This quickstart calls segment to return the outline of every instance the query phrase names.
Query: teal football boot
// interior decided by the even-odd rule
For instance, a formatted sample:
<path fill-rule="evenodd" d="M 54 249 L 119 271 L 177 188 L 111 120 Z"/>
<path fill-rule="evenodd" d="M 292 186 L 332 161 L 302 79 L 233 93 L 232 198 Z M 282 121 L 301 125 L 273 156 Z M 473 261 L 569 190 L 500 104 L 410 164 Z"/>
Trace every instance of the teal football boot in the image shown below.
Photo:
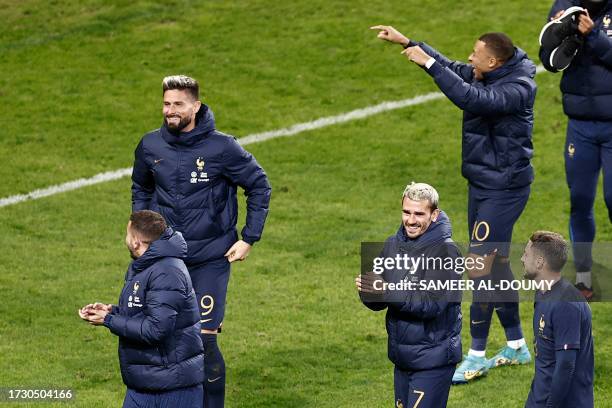
<path fill-rule="evenodd" d="M 464 384 L 483 376 L 487 374 L 489 368 L 485 357 L 479 357 L 467 354 L 459 367 L 457 367 L 452 379 L 452 384 Z"/>
<path fill-rule="evenodd" d="M 497 367 L 509 365 L 513 365 L 526 364 L 530 363 L 532 359 L 529 351 L 526 345 L 522 345 L 519 349 L 514 349 L 507 346 L 501 349 L 495 356 L 488 360 L 488 368 L 491 369 Z"/>

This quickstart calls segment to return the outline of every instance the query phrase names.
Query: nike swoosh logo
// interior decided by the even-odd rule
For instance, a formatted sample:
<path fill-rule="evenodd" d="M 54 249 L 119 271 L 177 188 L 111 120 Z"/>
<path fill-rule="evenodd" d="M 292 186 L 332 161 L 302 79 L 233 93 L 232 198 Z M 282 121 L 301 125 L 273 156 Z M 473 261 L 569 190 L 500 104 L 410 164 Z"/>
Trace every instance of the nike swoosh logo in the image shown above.
<path fill-rule="evenodd" d="M 469 246 L 473 247 L 476 247 L 484 245 L 484 243 L 474 243 Z"/>
<path fill-rule="evenodd" d="M 471 323 L 474 324 L 481 324 L 487 322 L 484 320 L 480 321 L 476 321 L 472 320 Z"/>
<path fill-rule="evenodd" d="M 211 383 L 215 382 L 221 378 L 221 376 L 220 376 L 216 378 L 211 380 L 212 379 L 208 379 L 208 382 Z"/>
<path fill-rule="evenodd" d="M 154 164 L 157 164 L 163 160 L 163 157 L 162 159 L 158 159 L 154 160 Z"/>

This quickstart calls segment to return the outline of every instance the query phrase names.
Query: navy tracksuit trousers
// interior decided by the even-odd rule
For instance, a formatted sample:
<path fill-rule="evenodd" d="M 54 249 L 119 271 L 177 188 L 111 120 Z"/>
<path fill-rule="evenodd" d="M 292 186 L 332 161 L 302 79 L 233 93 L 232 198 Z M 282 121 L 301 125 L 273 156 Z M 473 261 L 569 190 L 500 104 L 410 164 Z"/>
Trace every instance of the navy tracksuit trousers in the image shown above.
<path fill-rule="evenodd" d="M 565 166 L 567 183 L 569 187 L 571 208 L 570 215 L 570 237 L 573 246 L 575 267 L 578 272 L 590 271 L 592 266 L 592 245 L 595 235 L 595 222 L 593 209 L 600 170 L 603 170 L 603 188 L 605 202 L 608 209 L 608 217 L 612 222 L 612 121 L 585 121 L 570 118 L 568 122 L 565 149 Z"/>

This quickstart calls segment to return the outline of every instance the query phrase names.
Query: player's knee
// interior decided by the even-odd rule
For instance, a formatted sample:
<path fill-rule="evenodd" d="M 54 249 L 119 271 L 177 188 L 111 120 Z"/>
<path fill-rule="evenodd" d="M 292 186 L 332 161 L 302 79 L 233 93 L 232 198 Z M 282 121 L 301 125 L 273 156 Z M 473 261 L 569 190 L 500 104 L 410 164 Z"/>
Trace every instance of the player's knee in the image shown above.
<path fill-rule="evenodd" d="M 578 213 L 587 214 L 591 213 L 595 198 L 595 191 L 585 191 L 575 188 L 570 191 L 570 210 L 573 215 Z M 612 197 L 610 197 L 610 203 L 612 203 Z M 606 200 L 607 204 L 609 202 Z"/>
<path fill-rule="evenodd" d="M 495 304 L 495 310 L 497 313 L 501 322 L 504 327 L 511 327 L 520 326 L 519 307 L 517 302 L 503 302 Z"/>
<path fill-rule="evenodd" d="M 488 302 L 488 296 L 487 298 L 483 298 L 481 302 L 477 300 L 477 292 L 474 292 L 474 297 L 473 302 L 470 306 L 470 309 L 471 313 L 486 314 L 491 310 L 493 305 L 492 304 Z"/>
<path fill-rule="evenodd" d="M 610 221 L 612 222 L 612 191 L 605 191 L 604 194 L 604 198 L 608 212 L 608 216 Z"/>

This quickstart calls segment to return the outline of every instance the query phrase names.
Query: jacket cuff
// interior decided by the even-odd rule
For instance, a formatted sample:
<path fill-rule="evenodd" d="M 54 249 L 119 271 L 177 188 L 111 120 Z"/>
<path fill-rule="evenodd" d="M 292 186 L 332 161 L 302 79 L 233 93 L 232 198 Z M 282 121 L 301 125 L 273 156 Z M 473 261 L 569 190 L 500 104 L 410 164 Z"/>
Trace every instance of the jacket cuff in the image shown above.
<path fill-rule="evenodd" d="M 585 37 L 585 39 L 587 42 L 591 42 L 597 39 L 597 38 L 599 34 L 598 34 L 600 30 L 599 30 L 595 28 Z"/>
<path fill-rule="evenodd" d="M 252 246 L 253 246 L 256 241 L 258 240 L 251 237 L 247 237 L 243 236 L 242 239 L 243 241 Z"/>
<path fill-rule="evenodd" d="M 110 313 L 109 313 L 105 316 L 104 320 L 103 325 L 108 328 L 110 328 L 110 323 L 112 318 L 112 314 Z"/>
<path fill-rule="evenodd" d="M 415 42 L 411 40 L 408 41 L 410 42 L 406 45 L 402 45 L 404 49 L 408 49 L 407 48 L 419 45 L 421 44 L 419 42 Z"/>
<path fill-rule="evenodd" d="M 431 67 L 427 69 L 426 67 L 425 71 L 428 73 L 433 77 L 435 77 L 439 74 L 441 73 L 444 68 L 439 62 L 435 61 L 431 66 Z"/>

